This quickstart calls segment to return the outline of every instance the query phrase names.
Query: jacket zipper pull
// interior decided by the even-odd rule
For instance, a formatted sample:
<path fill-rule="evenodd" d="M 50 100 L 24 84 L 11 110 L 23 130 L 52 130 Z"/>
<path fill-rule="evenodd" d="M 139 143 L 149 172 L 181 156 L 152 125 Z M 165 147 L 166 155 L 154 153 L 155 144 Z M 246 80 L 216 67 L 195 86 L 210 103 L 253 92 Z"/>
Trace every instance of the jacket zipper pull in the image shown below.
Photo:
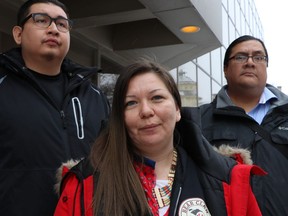
<path fill-rule="evenodd" d="M 76 126 L 78 139 L 84 139 L 84 127 L 83 118 L 82 109 L 80 101 L 77 97 L 73 97 L 72 100 L 73 110 L 74 114 L 74 118 Z"/>
<path fill-rule="evenodd" d="M 63 128 L 66 129 L 66 123 L 65 114 L 63 110 L 61 110 L 60 113 L 63 124 Z"/>

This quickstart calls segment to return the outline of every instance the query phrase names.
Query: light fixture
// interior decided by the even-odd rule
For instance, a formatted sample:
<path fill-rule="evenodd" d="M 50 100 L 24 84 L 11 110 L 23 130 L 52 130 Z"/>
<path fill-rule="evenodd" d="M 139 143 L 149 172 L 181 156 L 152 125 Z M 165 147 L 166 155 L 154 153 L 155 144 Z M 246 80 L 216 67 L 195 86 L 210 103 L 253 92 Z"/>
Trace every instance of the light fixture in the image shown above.
<path fill-rule="evenodd" d="M 188 25 L 183 27 L 180 29 L 183 33 L 195 33 L 199 31 L 200 29 L 200 27 L 192 25 Z"/>

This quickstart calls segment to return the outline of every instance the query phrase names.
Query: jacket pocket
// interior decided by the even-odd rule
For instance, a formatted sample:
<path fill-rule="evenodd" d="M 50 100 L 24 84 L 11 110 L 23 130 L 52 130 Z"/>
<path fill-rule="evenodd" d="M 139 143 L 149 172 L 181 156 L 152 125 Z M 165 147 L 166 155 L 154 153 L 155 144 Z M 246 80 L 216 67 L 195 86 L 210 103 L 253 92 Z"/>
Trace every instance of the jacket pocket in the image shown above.
<path fill-rule="evenodd" d="M 227 145 L 234 146 L 238 146 L 238 138 L 236 134 L 231 131 L 223 130 L 218 130 L 213 128 L 207 135 L 207 136 L 205 135 L 208 141 L 213 145 L 218 147 L 219 146 L 224 144 Z"/>
<path fill-rule="evenodd" d="M 282 125 L 278 126 L 273 130 L 271 132 L 271 139 L 273 143 L 273 146 L 277 149 L 288 159 L 288 125 Z"/>
<path fill-rule="evenodd" d="M 288 126 L 278 126 L 278 127 L 271 131 L 271 138 L 273 142 L 279 144 L 284 145 L 288 145 Z"/>

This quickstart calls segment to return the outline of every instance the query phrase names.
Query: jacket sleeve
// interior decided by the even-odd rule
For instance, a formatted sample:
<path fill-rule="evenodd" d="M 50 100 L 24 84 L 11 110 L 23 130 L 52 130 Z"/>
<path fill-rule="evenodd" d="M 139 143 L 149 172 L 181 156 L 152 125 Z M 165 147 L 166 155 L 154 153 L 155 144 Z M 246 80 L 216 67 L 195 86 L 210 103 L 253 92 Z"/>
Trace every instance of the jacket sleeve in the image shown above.
<path fill-rule="evenodd" d="M 261 216 L 262 214 L 259 207 L 256 199 L 251 187 L 250 183 L 250 179 L 252 174 L 259 175 L 266 175 L 266 172 L 257 166 L 253 165 L 238 164 L 233 167 L 231 174 L 231 184 L 223 183 L 224 191 L 224 196 L 226 204 L 227 210 L 227 216 L 247 216 L 251 215 L 256 216 Z"/>

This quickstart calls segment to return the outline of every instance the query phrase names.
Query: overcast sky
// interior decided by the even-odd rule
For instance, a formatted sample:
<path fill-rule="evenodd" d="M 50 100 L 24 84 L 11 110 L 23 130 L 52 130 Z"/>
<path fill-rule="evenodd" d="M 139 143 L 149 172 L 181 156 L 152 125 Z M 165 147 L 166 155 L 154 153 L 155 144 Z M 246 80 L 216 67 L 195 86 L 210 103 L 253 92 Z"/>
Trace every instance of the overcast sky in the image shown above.
<path fill-rule="evenodd" d="M 268 75 L 268 80 L 267 82 L 275 86 L 282 86 L 282 91 L 288 95 L 288 36 L 287 32 L 288 12 L 288 0 L 276 0 L 272 1 L 264 0 L 255 0 L 255 4 L 259 15 L 261 20 L 264 31 L 264 40 L 269 56 L 269 65 L 267 69 Z"/>

